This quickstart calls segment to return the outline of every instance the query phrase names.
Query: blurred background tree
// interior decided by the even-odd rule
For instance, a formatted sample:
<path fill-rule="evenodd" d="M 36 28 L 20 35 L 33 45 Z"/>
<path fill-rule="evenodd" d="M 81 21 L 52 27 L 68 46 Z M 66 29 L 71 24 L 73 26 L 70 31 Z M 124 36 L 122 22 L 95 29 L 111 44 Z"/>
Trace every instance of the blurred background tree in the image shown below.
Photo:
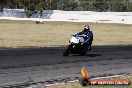
<path fill-rule="evenodd" d="M 0 11 L 4 10 L 3 9 L 3 8 L 14 9 L 24 9 L 26 14 L 28 17 L 32 16 L 32 14 L 39 12 L 41 17 L 41 15 L 44 9 L 45 10 L 63 10 L 70 11 L 70 10 L 77 11 L 75 10 L 82 11 L 105 11 L 109 12 L 108 11 L 114 12 L 116 11 L 121 12 L 125 12 L 129 11 L 128 12 L 132 11 L 132 0 L 0 0 Z"/>

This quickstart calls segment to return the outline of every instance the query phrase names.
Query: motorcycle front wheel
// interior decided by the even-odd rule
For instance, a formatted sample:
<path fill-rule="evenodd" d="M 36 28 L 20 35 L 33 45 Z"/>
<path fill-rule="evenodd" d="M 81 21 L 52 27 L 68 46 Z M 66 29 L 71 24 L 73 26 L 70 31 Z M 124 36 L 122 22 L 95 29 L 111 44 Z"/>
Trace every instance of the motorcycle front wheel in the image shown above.
<path fill-rule="evenodd" d="M 67 50 L 63 52 L 63 56 L 67 56 L 71 53 L 70 52 L 67 48 Z"/>

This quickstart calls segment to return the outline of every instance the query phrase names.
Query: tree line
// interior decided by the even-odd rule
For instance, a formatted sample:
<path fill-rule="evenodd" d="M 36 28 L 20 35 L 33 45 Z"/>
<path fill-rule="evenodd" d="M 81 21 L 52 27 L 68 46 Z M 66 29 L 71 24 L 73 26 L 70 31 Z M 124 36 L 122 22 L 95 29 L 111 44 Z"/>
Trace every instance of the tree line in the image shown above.
<path fill-rule="evenodd" d="M 3 8 L 16 9 L 24 9 L 28 17 L 29 17 L 34 13 L 35 13 L 39 11 L 40 15 L 41 14 L 43 10 L 61 10 L 72 11 L 70 10 L 75 11 L 100 11 L 107 12 L 105 11 L 109 12 L 107 11 L 116 12 L 114 11 L 123 12 L 131 12 L 132 10 L 132 0 L 0 0 L 0 11 L 4 10 L 3 9 Z"/>

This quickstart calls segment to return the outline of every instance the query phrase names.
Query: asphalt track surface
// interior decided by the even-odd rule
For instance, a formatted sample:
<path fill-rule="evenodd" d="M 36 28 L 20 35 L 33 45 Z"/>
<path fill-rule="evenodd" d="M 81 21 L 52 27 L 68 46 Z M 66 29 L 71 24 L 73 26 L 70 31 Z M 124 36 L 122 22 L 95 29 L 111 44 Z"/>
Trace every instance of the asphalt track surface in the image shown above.
<path fill-rule="evenodd" d="M 131 45 L 127 46 L 123 45 L 125 46 L 93 46 L 92 51 L 88 52 L 85 56 L 73 55 L 67 56 L 69 57 L 64 57 L 62 54 L 66 47 L 39 48 L 21 49 L 0 49 L 0 87 L 7 85 L 11 85 L 16 84 L 31 82 L 37 82 L 46 81 L 50 83 L 52 83 L 58 80 L 62 81 L 70 79 L 75 79 L 75 77 L 80 77 L 81 75 L 81 70 L 82 66 L 84 66 L 91 76 L 108 75 L 112 74 L 116 74 L 131 73 L 132 71 L 132 47 Z"/>

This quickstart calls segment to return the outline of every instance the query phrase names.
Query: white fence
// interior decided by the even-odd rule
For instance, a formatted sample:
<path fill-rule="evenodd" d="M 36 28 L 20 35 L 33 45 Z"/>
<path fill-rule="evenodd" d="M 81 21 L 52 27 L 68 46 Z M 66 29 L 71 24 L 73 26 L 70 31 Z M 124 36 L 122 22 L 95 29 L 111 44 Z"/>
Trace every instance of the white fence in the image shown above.
<path fill-rule="evenodd" d="M 50 21 L 63 21 L 80 22 L 87 22 L 104 23 L 119 23 L 132 24 L 132 12 L 101 12 L 85 11 L 68 11 L 52 10 L 44 10 L 42 14 L 43 14 L 40 18 L 40 14 L 36 13 L 37 14 L 33 14 L 31 18 L 27 18 L 27 17 L 23 9 L 4 9 L 3 12 L 0 13 L 0 19 L 4 19 L 19 20 L 33 20 Z"/>

